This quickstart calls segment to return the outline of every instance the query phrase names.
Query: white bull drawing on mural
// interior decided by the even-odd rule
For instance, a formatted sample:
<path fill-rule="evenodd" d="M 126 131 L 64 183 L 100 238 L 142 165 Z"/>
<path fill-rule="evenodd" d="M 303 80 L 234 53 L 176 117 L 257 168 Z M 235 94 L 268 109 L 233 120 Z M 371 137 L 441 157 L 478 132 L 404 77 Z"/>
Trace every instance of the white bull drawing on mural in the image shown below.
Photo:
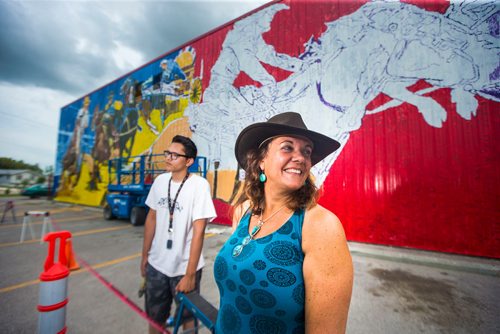
<path fill-rule="evenodd" d="M 480 94 L 489 98 L 498 98 L 488 93 L 493 86 L 498 92 L 498 81 L 491 80 L 491 74 L 498 70 L 499 64 L 498 51 L 498 42 L 494 44 L 488 31 L 474 31 L 440 14 L 428 12 L 411 5 L 392 3 L 382 7 L 377 3 L 369 3 L 353 14 L 328 24 L 328 29 L 321 37 L 321 43 L 318 54 L 323 64 L 323 70 L 320 76 L 322 98 L 326 101 L 343 101 L 348 108 L 338 124 L 344 130 L 351 131 L 359 128 L 366 104 L 379 94 L 383 93 L 401 102 L 406 102 L 416 106 L 428 124 L 435 127 L 441 127 L 446 118 L 446 110 L 431 98 L 422 95 L 429 91 L 413 93 L 405 88 L 423 79 L 436 88 L 447 87 L 451 88 L 453 101 L 457 103 L 457 112 L 465 119 L 470 120 L 477 110 L 477 102 L 474 95 Z M 332 73 L 338 74 L 358 68 L 354 75 L 342 75 L 343 84 L 330 80 Z M 344 97 L 351 97 L 353 102 L 346 101 Z"/>
<path fill-rule="evenodd" d="M 416 107 L 428 125 L 439 128 L 447 119 L 447 110 L 426 94 L 444 87 L 450 88 L 452 101 L 456 104 L 456 111 L 464 120 L 469 120 L 476 114 L 478 105 L 475 94 L 500 102 L 500 75 L 498 23 L 500 19 L 500 5 L 495 3 L 471 2 L 453 4 L 445 14 L 430 12 L 408 4 L 393 2 L 372 2 L 364 5 L 355 12 L 327 24 L 327 30 L 316 40 L 311 39 L 305 46 L 305 52 L 298 58 L 276 53 L 260 36 L 269 29 L 271 20 L 278 11 L 288 8 L 283 4 L 274 5 L 243 20 L 226 37 L 220 57 L 212 69 L 212 77 L 201 105 L 190 105 L 187 112 L 196 142 L 208 152 L 209 158 L 221 161 L 221 169 L 236 169 L 233 147 L 238 132 L 249 123 L 263 121 L 276 114 L 287 111 L 301 112 L 308 127 L 337 139 L 344 145 L 348 140 L 350 132 L 360 128 L 368 104 L 382 92 L 393 99 L 368 113 L 376 113 L 406 102 Z M 257 61 L 251 62 L 247 59 L 257 60 L 295 72 L 286 79 L 277 83 Z M 312 169 L 320 186 L 341 150 L 340 149 Z M 241 70 L 262 85 L 236 88 L 232 84 Z M 420 80 L 424 80 L 433 87 L 414 92 L 406 88 Z M 245 42 L 252 43 L 252 47 L 241 47 Z"/>

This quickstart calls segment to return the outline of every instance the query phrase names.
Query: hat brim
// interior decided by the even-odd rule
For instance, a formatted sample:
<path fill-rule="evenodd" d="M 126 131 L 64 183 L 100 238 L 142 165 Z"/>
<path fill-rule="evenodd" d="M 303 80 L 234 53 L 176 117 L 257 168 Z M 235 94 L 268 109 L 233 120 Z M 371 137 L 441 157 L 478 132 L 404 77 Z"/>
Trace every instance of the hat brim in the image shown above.
<path fill-rule="evenodd" d="M 340 143 L 333 139 L 320 133 L 305 129 L 279 124 L 269 123 L 255 123 L 242 130 L 237 139 L 235 145 L 235 154 L 239 165 L 246 169 L 246 158 L 247 152 L 251 149 L 257 149 L 262 142 L 269 138 L 279 136 L 295 136 L 307 138 L 313 143 L 313 151 L 311 157 L 311 162 L 313 166 L 335 151 L 340 147 Z"/>

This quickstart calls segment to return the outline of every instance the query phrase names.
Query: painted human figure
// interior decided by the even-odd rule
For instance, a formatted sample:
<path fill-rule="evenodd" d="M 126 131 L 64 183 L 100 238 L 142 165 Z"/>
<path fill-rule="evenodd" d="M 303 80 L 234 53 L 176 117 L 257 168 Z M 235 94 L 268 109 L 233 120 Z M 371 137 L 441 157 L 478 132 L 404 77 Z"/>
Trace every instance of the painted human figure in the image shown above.
<path fill-rule="evenodd" d="M 74 131 L 75 139 L 75 150 L 78 157 L 79 163 L 80 163 L 81 150 L 83 134 L 86 129 L 89 125 L 89 110 L 88 110 L 90 103 L 90 99 L 88 96 L 84 98 L 83 105 L 79 110 L 76 118 Z"/>
<path fill-rule="evenodd" d="M 161 92 L 175 94 L 175 85 L 171 84 L 177 80 L 186 80 L 186 75 L 176 61 L 172 59 L 165 59 L 161 61 L 160 66 L 162 70 L 160 81 L 160 86 Z"/>

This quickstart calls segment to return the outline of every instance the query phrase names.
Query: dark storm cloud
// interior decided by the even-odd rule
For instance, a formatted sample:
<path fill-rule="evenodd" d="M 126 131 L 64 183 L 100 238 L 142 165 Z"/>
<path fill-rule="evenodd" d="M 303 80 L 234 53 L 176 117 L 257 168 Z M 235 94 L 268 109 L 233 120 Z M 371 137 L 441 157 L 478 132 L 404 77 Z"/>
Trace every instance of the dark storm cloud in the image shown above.
<path fill-rule="evenodd" d="M 258 6 L 255 2 L 236 2 L 190 1 L 174 2 L 170 1 L 124 2 L 66 2 L 52 1 L 28 2 L 0 1 L 0 81 L 18 85 L 44 87 L 79 95 L 95 89 L 135 68 L 120 68 L 113 56 L 117 49 L 117 43 L 141 53 L 144 61 L 147 62 L 184 43 Z"/>
<path fill-rule="evenodd" d="M 100 33 L 107 30 L 106 23 L 98 12 L 91 12 L 82 5 L 59 2 L 31 2 L 27 3 L 19 2 L 2 2 L 0 4 L 0 41 L 2 48 L 0 55 L 0 80 L 21 85 L 32 85 L 73 92 L 81 89 L 92 83 L 94 79 L 104 73 L 116 70 L 116 64 L 107 60 L 106 51 L 93 54 L 78 51 L 77 47 L 82 33 L 85 38 L 91 38 L 95 44 L 100 45 L 105 37 Z M 96 25 L 100 26 L 99 32 Z"/>
<path fill-rule="evenodd" d="M 142 49 L 146 55 L 149 55 L 148 60 L 155 58 L 185 43 L 246 13 L 259 6 L 259 3 L 254 2 L 216 1 L 203 1 L 199 2 L 189 1 L 184 1 L 180 2 L 154 2 L 144 8 L 144 13 L 145 17 L 130 23 L 139 30 L 129 35 L 131 45 L 138 49 Z M 144 25 L 142 20 L 147 18 L 148 24 Z"/>

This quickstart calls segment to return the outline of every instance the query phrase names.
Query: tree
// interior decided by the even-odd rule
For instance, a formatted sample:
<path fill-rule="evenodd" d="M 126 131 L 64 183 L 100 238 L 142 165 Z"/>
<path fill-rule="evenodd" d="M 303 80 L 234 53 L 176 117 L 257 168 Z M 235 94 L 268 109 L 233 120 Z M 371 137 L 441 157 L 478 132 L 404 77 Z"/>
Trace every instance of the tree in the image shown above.
<path fill-rule="evenodd" d="M 16 160 L 6 157 L 0 157 L 0 169 L 27 169 L 41 174 L 43 172 L 42 171 L 38 164 L 28 164 L 21 160 Z"/>

